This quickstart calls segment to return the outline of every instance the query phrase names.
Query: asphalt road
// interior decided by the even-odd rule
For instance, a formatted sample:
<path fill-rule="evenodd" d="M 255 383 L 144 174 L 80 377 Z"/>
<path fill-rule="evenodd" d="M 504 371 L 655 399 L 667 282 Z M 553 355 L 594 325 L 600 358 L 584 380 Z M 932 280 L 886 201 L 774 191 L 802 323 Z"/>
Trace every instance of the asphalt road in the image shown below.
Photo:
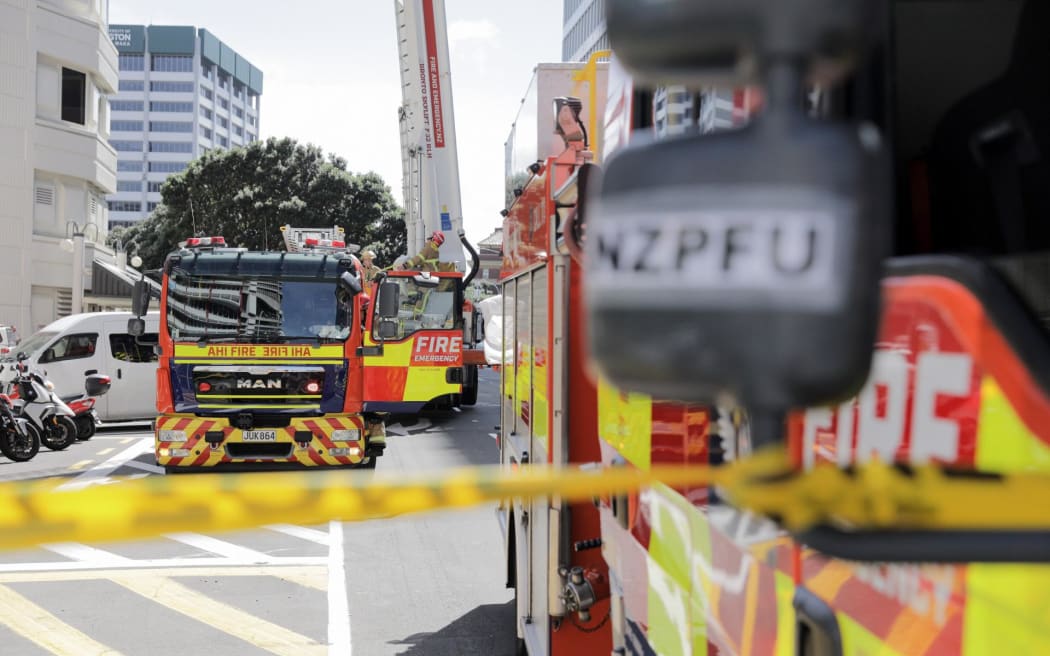
<path fill-rule="evenodd" d="M 359 523 L 306 526 L 280 525 L 231 534 L 172 534 L 150 541 L 98 545 L 54 544 L 27 551 L 0 553 L 0 654 L 7 656 L 137 654 L 149 655 L 360 654 L 513 655 L 513 591 L 504 588 L 503 549 L 492 506 Z M 498 421 L 496 377 L 486 371 L 477 406 L 449 414 L 390 420 L 387 452 L 378 463 L 379 471 L 410 473 L 497 462 L 493 430 Z M 43 451 L 29 463 L 12 463 L 0 457 L 0 480 L 63 477 L 65 486 L 119 485 L 121 478 L 164 475 L 152 461 L 152 438 L 146 425 L 104 431 L 64 452 Z"/>

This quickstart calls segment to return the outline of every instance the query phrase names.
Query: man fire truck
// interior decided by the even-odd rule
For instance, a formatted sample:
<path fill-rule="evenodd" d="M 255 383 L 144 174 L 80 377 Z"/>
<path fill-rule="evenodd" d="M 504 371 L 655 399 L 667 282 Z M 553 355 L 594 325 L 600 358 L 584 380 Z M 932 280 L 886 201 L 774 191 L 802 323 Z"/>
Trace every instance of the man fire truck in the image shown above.
<path fill-rule="evenodd" d="M 610 1 L 611 42 L 648 79 L 694 84 L 649 90 L 613 61 L 606 107 L 584 105 L 583 116 L 604 116 L 604 131 L 588 130 L 606 146 L 594 159 L 605 169 L 599 195 L 588 195 L 598 173 L 571 151 L 545 159 L 508 210 L 503 278 L 504 310 L 501 461 L 507 468 L 572 466 L 601 461 L 605 466 L 647 468 L 660 464 L 716 465 L 748 456 L 758 443 L 786 449 L 799 469 L 825 461 L 845 465 L 877 458 L 904 463 L 930 462 L 983 475 L 1050 470 L 1050 342 L 1045 331 L 1048 240 L 1040 227 L 1047 198 L 1048 105 L 1030 89 L 1045 87 L 1050 9 L 1041 2 L 835 2 L 835 9 L 799 11 L 798 3 L 724 3 L 686 0 L 655 5 Z M 507 548 L 508 584 L 516 589 L 520 646 L 531 654 L 942 654 L 1041 653 L 1049 651 L 1050 567 L 1044 534 L 1019 532 L 851 531 L 829 526 L 793 537 L 768 520 L 738 511 L 714 489 L 653 487 L 638 495 L 600 499 L 599 507 L 562 504 L 559 499 L 509 500 L 498 510 Z M 807 336 L 788 330 L 767 338 L 786 318 L 770 313 L 763 328 L 728 318 L 745 306 L 764 272 L 753 258 L 748 279 L 727 278 L 728 262 L 777 242 L 724 238 L 711 261 L 693 219 L 724 228 L 729 210 L 712 218 L 691 208 L 759 207 L 769 192 L 768 177 L 786 170 L 858 195 L 896 199 L 894 253 L 883 276 L 881 320 L 872 323 L 874 355 L 852 398 L 789 412 L 786 421 L 755 424 L 740 407 L 668 401 L 646 389 L 695 389 L 701 376 L 760 380 L 788 357 L 788 374 L 836 375 L 856 366 L 831 359 L 848 331 L 840 320 L 815 328 L 827 351 L 802 351 Z M 742 71 L 777 70 L 760 66 L 724 70 L 726 52 L 749 54 L 763 33 L 737 34 L 780 8 L 777 36 L 781 48 L 806 43 L 793 29 L 840 47 L 836 78 L 745 79 L 738 91 L 718 90 L 686 64 L 737 82 Z M 895 176 L 847 184 L 851 153 L 817 138 L 792 144 L 795 167 L 732 166 L 738 151 L 752 146 L 769 163 L 785 153 L 779 128 L 864 120 L 857 134 L 874 150 L 885 148 Z M 697 320 L 687 312 L 726 300 L 722 322 L 738 332 L 734 355 L 767 349 L 770 369 L 692 370 L 721 356 L 697 347 L 689 358 L 676 349 L 713 334 L 711 319 Z M 877 31 L 860 47 L 814 19 L 843 20 L 842 7 L 871 9 L 860 31 Z M 809 119 L 770 127 L 768 99 L 782 112 L 785 93 Z M 622 328 L 630 334 L 618 351 L 601 352 L 594 342 Z M 709 281 L 741 286 L 733 298 L 706 291 Z M 678 239 L 665 239 L 653 221 L 672 216 Z M 660 303 L 677 295 L 677 321 L 669 320 Z M 757 179 L 767 186 L 750 194 L 729 196 Z M 615 223 L 617 202 L 630 209 L 630 223 Z M 841 178 L 818 179 L 824 165 L 843 170 Z M 642 131 L 658 139 L 649 147 L 630 143 Z M 810 304 L 776 312 L 830 312 Z M 605 299 L 597 291 L 611 279 L 619 286 Z M 677 281 L 656 275 L 681 265 Z M 604 375 L 594 379 L 593 351 Z M 651 231 L 632 242 L 631 229 Z M 553 114 L 540 127 L 554 130 Z"/>
<path fill-rule="evenodd" d="M 366 295 L 362 294 L 362 268 L 341 228 L 313 229 L 282 227 L 287 252 L 254 252 L 227 246 L 224 237 L 193 237 L 183 242 L 164 261 L 161 284 L 155 456 L 157 463 L 172 472 L 188 468 L 265 463 L 374 468 L 386 445 L 382 416 L 364 409 L 363 322 Z M 135 291 L 134 313 L 141 318 L 129 320 L 129 332 L 141 335 L 150 293 L 141 280 Z"/>
<path fill-rule="evenodd" d="M 466 239 L 463 229 L 445 11 L 443 0 L 394 0 L 403 102 L 399 112 L 403 169 L 403 184 L 409 268 L 393 267 L 378 290 L 379 302 L 384 293 L 397 293 L 398 320 L 371 323 L 364 340 L 366 407 L 369 411 L 414 414 L 426 407 L 445 408 L 476 403 L 479 365 L 485 364 L 483 351 L 473 348 L 478 341 L 478 314 L 463 293 L 479 269 L 479 256 Z M 464 248 L 470 253 L 474 264 L 467 274 Z"/>

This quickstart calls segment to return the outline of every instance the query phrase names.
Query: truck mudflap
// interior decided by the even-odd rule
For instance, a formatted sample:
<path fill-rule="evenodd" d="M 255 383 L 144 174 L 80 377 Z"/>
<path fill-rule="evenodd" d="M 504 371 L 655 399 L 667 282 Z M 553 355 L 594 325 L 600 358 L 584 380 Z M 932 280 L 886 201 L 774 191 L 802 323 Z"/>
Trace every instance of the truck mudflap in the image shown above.
<path fill-rule="evenodd" d="M 366 457 L 368 434 L 375 424 L 365 422 L 358 415 L 330 415 L 322 417 L 289 417 L 283 421 L 286 425 L 274 427 L 256 426 L 251 430 L 243 430 L 234 425 L 237 417 L 198 417 L 189 413 L 158 416 L 155 423 L 155 453 L 157 465 L 169 468 L 211 467 L 228 464 L 254 463 L 295 464 L 303 466 L 359 466 Z"/>

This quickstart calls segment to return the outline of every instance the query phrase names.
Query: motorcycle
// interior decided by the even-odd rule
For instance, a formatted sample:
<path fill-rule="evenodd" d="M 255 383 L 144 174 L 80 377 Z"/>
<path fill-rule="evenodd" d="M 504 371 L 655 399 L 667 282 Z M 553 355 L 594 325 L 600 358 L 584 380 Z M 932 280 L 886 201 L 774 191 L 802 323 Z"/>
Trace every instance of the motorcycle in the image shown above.
<path fill-rule="evenodd" d="M 77 441 L 85 441 L 91 439 L 95 434 L 97 426 L 101 423 L 97 413 L 94 408 L 98 397 L 109 391 L 111 384 L 111 377 L 100 374 L 91 374 L 86 377 L 84 392 L 61 397 L 61 400 L 67 404 L 74 414 L 74 422 L 77 428 Z"/>
<path fill-rule="evenodd" d="M 0 393 L 0 452 L 9 459 L 16 462 L 24 462 L 32 459 L 39 451 L 41 443 L 40 431 L 24 418 L 16 416 L 12 400 L 6 395 Z"/>
<path fill-rule="evenodd" d="M 52 450 L 64 450 L 77 441 L 77 427 L 73 420 L 74 412 L 54 393 L 54 385 L 39 373 L 29 370 L 23 356 L 15 365 L 16 377 L 11 381 L 8 396 L 11 400 L 16 415 L 24 418 L 39 431 L 41 444 Z"/>

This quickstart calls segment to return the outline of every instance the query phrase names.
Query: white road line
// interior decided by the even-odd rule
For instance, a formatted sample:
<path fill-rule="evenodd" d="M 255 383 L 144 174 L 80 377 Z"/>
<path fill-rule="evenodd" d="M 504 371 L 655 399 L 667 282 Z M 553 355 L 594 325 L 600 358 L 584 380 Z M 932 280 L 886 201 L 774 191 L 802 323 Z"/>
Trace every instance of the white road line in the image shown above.
<path fill-rule="evenodd" d="M 340 522 L 332 521 L 329 525 L 330 546 L 328 560 L 328 608 L 329 612 L 328 623 L 329 656 L 349 656 L 352 652 L 351 629 L 348 596 L 346 586 L 343 526 Z"/>
<path fill-rule="evenodd" d="M 139 440 L 126 449 L 98 465 L 82 473 L 68 482 L 58 486 L 57 490 L 72 489 L 79 489 L 99 482 L 103 479 L 107 479 L 108 475 L 123 465 L 144 453 L 152 451 L 154 440 L 153 436 Z"/>
<path fill-rule="evenodd" d="M 249 566 L 233 568 L 221 567 L 191 567 L 181 568 L 174 572 L 167 568 L 146 568 L 134 569 L 112 568 L 97 570 L 85 570 L 72 574 L 68 572 L 16 572 L 0 574 L 0 584 L 105 580 L 115 576 L 130 577 L 147 577 L 162 576 L 174 578 L 189 577 L 239 577 L 272 576 L 308 587 L 324 591 L 327 583 L 327 566 L 322 563 L 318 565 L 282 567 L 264 566 Z"/>
<path fill-rule="evenodd" d="M 265 566 L 280 567 L 311 566 L 324 566 L 328 564 L 328 558 L 321 557 L 269 557 L 263 562 L 247 561 L 225 558 L 213 558 L 209 557 L 135 560 L 120 563 L 120 569 L 167 568 L 225 567 L 232 568 Z M 45 572 L 52 571 L 59 572 L 92 571 L 113 568 L 114 562 L 97 562 L 81 561 L 57 562 L 16 563 L 0 564 L 0 575 L 24 572 Z"/>
<path fill-rule="evenodd" d="M 291 536 L 310 541 L 326 546 L 330 546 L 330 536 L 325 532 L 300 526 L 284 524 L 279 524 L 275 525 L 269 525 L 264 528 Z"/>
<path fill-rule="evenodd" d="M 136 460 L 132 460 L 125 463 L 125 466 L 156 474 L 163 475 L 166 473 L 164 467 L 152 464 L 140 462 Z"/>
<path fill-rule="evenodd" d="M 168 538 L 196 548 L 235 560 L 247 562 L 263 563 L 273 558 L 267 554 L 208 536 L 194 533 L 175 533 L 164 535 Z"/>
<path fill-rule="evenodd" d="M 112 566 L 132 561 L 118 554 L 77 543 L 54 543 L 41 545 L 44 549 L 77 561 L 88 563 L 99 563 Z"/>

